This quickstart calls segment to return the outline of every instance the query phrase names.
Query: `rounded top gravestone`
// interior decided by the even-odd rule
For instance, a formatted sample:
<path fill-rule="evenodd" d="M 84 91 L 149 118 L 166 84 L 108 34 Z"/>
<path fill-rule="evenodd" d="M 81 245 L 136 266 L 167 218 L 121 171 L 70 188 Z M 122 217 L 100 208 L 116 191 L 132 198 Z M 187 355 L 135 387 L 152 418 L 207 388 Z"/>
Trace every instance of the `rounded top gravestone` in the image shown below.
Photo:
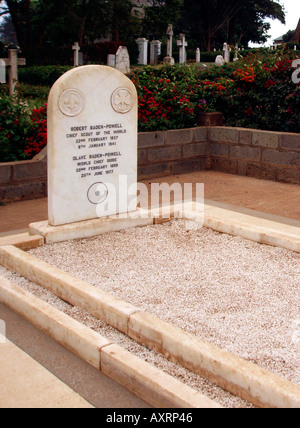
<path fill-rule="evenodd" d="M 215 63 L 217 66 L 221 66 L 225 65 L 225 61 L 226 62 L 224 58 L 222 57 L 224 56 L 218 55 L 216 58 Z"/>
<path fill-rule="evenodd" d="M 123 73 L 106 66 L 91 65 L 77 68 L 66 73 L 54 84 L 49 95 L 48 106 L 48 186 L 49 224 L 55 226 L 128 212 L 136 210 L 136 199 L 137 167 L 137 93 L 134 85 Z"/>

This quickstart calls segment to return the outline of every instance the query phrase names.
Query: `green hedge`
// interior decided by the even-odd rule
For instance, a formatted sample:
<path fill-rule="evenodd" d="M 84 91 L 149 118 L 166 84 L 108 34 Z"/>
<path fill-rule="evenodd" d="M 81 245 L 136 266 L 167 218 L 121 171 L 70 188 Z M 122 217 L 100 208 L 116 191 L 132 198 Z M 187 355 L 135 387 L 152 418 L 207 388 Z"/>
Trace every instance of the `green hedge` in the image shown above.
<path fill-rule="evenodd" d="M 41 86 L 47 86 L 51 87 L 56 81 L 60 77 L 67 71 L 73 67 L 67 66 L 32 66 L 30 67 L 19 68 L 19 82 L 27 84 Z"/>

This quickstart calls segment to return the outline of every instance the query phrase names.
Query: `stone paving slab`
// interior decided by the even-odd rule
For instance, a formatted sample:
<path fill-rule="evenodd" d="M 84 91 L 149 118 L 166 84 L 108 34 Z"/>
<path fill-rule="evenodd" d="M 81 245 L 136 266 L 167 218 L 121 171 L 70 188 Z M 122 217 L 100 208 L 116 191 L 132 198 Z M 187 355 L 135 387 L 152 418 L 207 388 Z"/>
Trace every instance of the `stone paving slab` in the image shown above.
<path fill-rule="evenodd" d="M 0 382 L 1 386 L 0 393 L 0 408 L 92 408 L 94 407 L 61 381 L 10 341 L 6 340 L 6 342 L 0 344 Z"/>

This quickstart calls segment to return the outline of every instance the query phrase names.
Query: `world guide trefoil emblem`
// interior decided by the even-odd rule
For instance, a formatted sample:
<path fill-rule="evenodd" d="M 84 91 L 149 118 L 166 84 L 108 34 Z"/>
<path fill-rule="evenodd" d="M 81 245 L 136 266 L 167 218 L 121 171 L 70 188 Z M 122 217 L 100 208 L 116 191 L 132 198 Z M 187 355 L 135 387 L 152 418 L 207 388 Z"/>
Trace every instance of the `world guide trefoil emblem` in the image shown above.
<path fill-rule="evenodd" d="M 111 99 L 111 103 L 113 108 L 116 112 L 124 114 L 129 112 L 133 107 L 134 103 L 134 98 L 130 90 L 126 88 L 117 88 L 113 93 Z"/>

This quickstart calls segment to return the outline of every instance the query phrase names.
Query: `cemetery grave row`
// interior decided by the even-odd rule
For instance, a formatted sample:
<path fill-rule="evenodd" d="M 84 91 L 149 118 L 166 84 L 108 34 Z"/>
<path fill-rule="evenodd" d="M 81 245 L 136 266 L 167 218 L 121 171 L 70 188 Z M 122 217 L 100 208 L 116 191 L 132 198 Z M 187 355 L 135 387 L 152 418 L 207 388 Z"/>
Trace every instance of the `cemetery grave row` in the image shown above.
<path fill-rule="evenodd" d="M 161 61 L 162 47 L 162 42 L 159 40 L 153 40 L 150 42 L 145 38 L 138 38 L 136 41 L 139 53 L 137 61 L 137 65 L 155 65 Z M 113 67 L 126 74 L 130 73 L 130 59 L 128 49 L 124 46 L 120 46 L 115 54 L 108 54 L 107 59 L 107 65 Z M 175 65 L 175 60 L 173 56 L 173 38 L 174 34 L 173 27 L 170 23 L 166 31 L 167 39 L 166 55 L 162 61 L 166 64 Z M 180 34 L 176 44 L 179 48 L 179 64 L 187 64 L 187 51 L 188 43 L 185 34 Z M 226 43 L 224 43 L 222 56 L 217 56 L 215 60 L 215 65 L 223 65 L 230 62 L 232 48 Z M 84 65 L 83 55 L 80 51 L 80 47 L 77 41 L 72 48 L 74 52 L 74 66 Z M 201 63 L 201 55 L 200 48 L 196 48 L 194 60 L 195 59 L 196 63 Z M 240 50 L 236 44 L 234 51 L 234 61 L 239 60 L 238 53 Z M 150 47 L 150 61 L 149 58 L 149 45 Z M 215 48 L 213 52 L 217 52 Z"/>
<path fill-rule="evenodd" d="M 161 62 L 172 65 L 176 64 L 173 55 L 173 40 L 174 34 L 173 27 L 170 23 L 166 32 L 167 37 L 166 56 L 161 59 L 162 49 L 162 42 L 159 40 L 154 40 L 150 41 L 145 38 L 138 38 L 136 42 L 138 46 L 138 53 L 137 65 L 155 65 Z M 107 57 L 107 65 L 116 68 L 125 73 L 130 73 L 130 59 L 128 51 L 125 46 L 120 46 L 115 54 L 109 54 Z M 237 44 L 233 47 L 229 46 L 228 43 L 224 43 L 222 51 L 222 55 L 217 55 L 217 50 L 214 48 L 214 63 L 219 66 L 222 66 L 226 63 L 230 63 L 232 57 L 233 61 L 238 61 L 242 55 L 240 53 L 241 49 Z M 176 44 L 179 49 L 179 64 L 186 64 L 188 59 L 187 56 L 187 51 L 188 43 L 185 34 L 180 34 L 178 39 L 176 40 Z M 74 66 L 83 65 L 83 56 L 80 52 L 80 48 L 78 42 L 73 46 L 74 54 Z M 193 58 L 189 58 L 199 64 L 201 61 L 201 54 L 199 46 L 195 51 Z M 270 47 L 269 50 L 272 51 L 278 47 Z M 294 51 L 297 51 L 297 46 L 294 44 Z"/>

